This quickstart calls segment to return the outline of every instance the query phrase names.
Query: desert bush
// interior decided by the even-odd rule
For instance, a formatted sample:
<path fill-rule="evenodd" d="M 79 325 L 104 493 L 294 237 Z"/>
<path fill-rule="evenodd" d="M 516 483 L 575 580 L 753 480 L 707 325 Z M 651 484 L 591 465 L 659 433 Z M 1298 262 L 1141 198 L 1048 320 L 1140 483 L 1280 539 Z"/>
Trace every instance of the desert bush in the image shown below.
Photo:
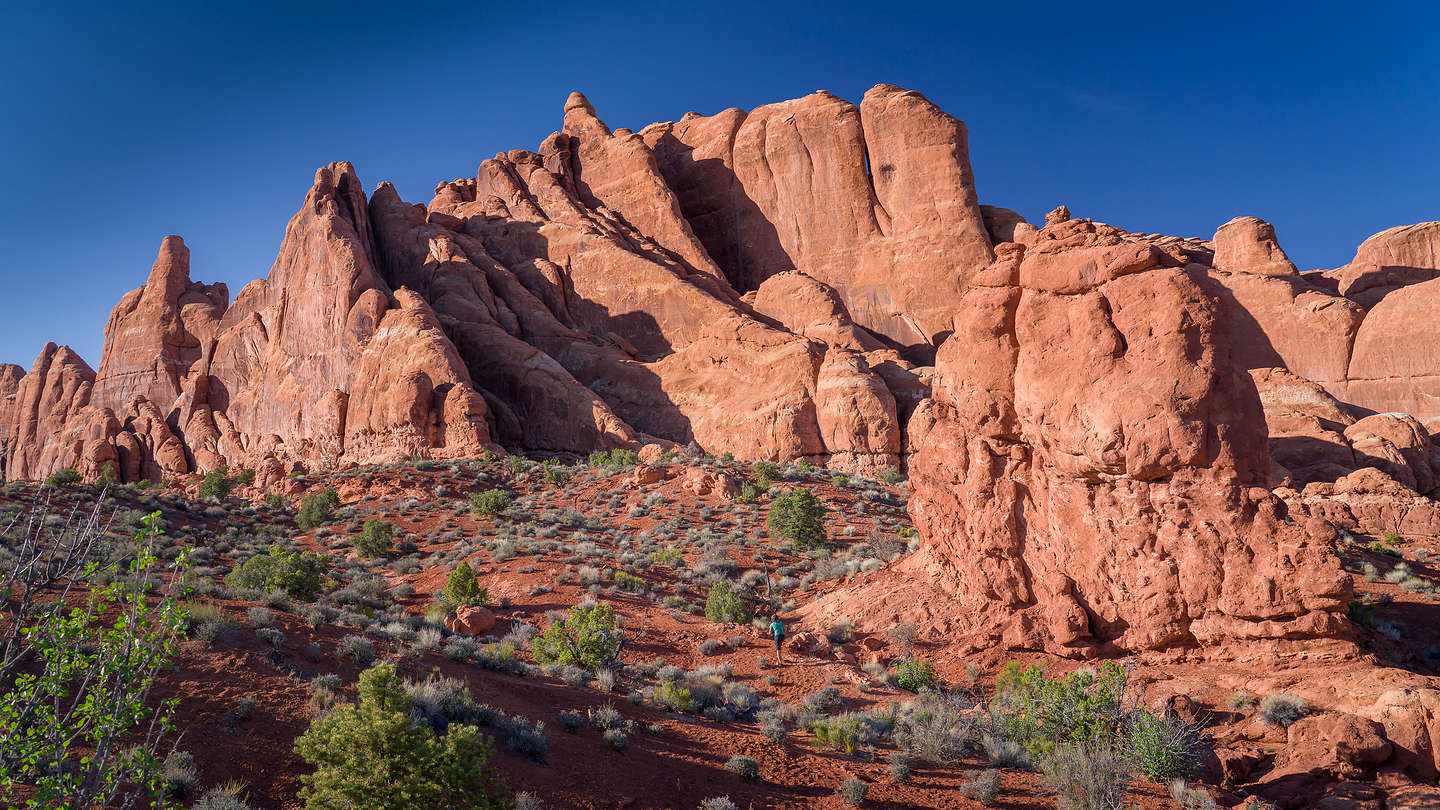
<path fill-rule="evenodd" d="M 1124 725 L 1123 750 L 1126 759 L 1134 769 L 1157 783 L 1164 784 L 1176 779 L 1190 779 L 1198 773 L 1204 751 L 1203 740 L 1197 729 L 1176 717 L 1157 714 L 1138 707 L 1126 717 Z"/>
<path fill-rule="evenodd" d="M 946 765 L 958 761 L 977 746 L 979 734 L 976 722 L 968 711 L 974 705 L 960 696 L 926 693 L 897 717 L 892 737 L 896 746 L 914 758 L 937 765 Z"/>
<path fill-rule="evenodd" d="M 779 468 L 774 463 L 762 460 L 751 464 L 751 472 L 756 484 L 761 491 L 768 490 L 779 477 Z"/>
<path fill-rule="evenodd" d="M 337 644 L 335 650 L 336 654 L 342 657 L 352 659 L 358 666 L 368 666 L 374 659 L 374 651 L 373 646 L 369 639 L 359 635 L 350 635 L 342 638 Z"/>
<path fill-rule="evenodd" d="M 793 542 L 798 548 L 814 548 L 823 545 L 825 538 L 823 519 L 826 508 L 809 489 L 797 488 L 775 499 L 771 506 L 767 519 L 767 528 L 773 536 Z"/>
<path fill-rule="evenodd" d="M 675 682 L 662 680 L 654 687 L 653 697 L 656 702 L 673 710 L 682 712 L 689 711 L 693 704 L 693 697 L 691 691 Z"/>
<path fill-rule="evenodd" d="M 705 798 L 699 805 L 699 810 L 739 810 L 736 804 L 727 796 Z"/>
<path fill-rule="evenodd" d="M 1295 722 L 1308 714 L 1310 710 L 1307 702 L 1298 696 L 1282 691 L 1268 694 L 1259 702 L 1259 714 L 1265 722 L 1278 727 L 1287 728 Z"/>
<path fill-rule="evenodd" d="M 48 477 L 45 482 L 46 486 L 59 488 L 75 486 L 81 483 L 83 479 L 79 472 L 73 468 L 64 468 L 57 471 Z"/>
<path fill-rule="evenodd" d="M 581 666 L 591 670 L 606 666 L 617 660 L 625 640 L 624 632 L 619 629 L 613 606 L 606 604 L 581 604 L 571 609 L 563 621 L 552 621 L 547 629 L 531 642 L 532 655 L 538 663 Z"/>
<path fill-rule="evenodd" d="M 612 728 L 604 731 L 601 738 L 614 749 L 618 751 L 624 751 L 628 746 L 628 736 L 625 731 L 619 728 Z"/>
<path fill-rule="evenodd" d="M 1238 711 L 1245 711 L 1254 708 L 1258 702 L 1258 698 L 1250 692 L 1244 691 L 1238 691 L 1228 696 L 1226 700 L 1227 705 L 1233 710 Z"/>
<path fill-rule="evenodd" d="M 492 489 L 471 496 L 470 501 L 471 512 L 477 516 L 491 516 L 499 514 L 509 507 L 511 500 L 509 494 L 502 490 Z"/>
<path fill-rule="evenodd" d="M 206 474 L 203 478 L 198 490 L 198 496 L 203 499 L 213 499 L 223 501 L 228 497 L 236 482 L 230 477 L 228 469 L 223 466 Z"/>
<path fill-rule="evenodd" d="M 875 479 L 892 486 L 897 484 L 903 479 L 898 469 L 894 466 L 886 466 L 877 472 Z"/>
<path fill-rule="evenodd" d="M 705 607 L 705 615 L 709 621 L 735 623 L 748 623 L 751 618 L 750 608 L 735 591 L 727 579 L 714 582 L 709 591 Z"/>
<path fill-rule="evenodd" d="M 360 674 L 358 705 L 346 706 L 315 721 L 296 742 L 296 752 L 316 770 L 300 778 L 306 784 L 301 793 L 309 810 L 338 810 L 355 806 L 383 810 L 409 810 L 416 807 L 439 807 L 470 810 L 498 810 L 514 806 L 507 787 L 490 762 L 493 746 L 473 725 L 452 725 L 440 736 L 430 726 L 411 722 L 411 700 L 391 664 L 380 664 Z"/>
<path fill-rule="evenodd" d="M 299 600 L 311 601 L 321 590 L 321 578 L 325 571 L 325 558 L 318 553 L 287 550 L 275 544 L 265 553 L 256 555 L 250 558 L 226 578 L 227 584 L 234 588 L 248 588 L 266 592 L 280 590 Z"/>
<path fill-rule="evenodd" d="M 747 781 L 757 779 L 759 775 L 759 765 L 755 759 L 744 756 L 734 756 L 727 761 L 724 766 L 726 770 Z"/>
<path fill-rule="evenodd" d="M 621 448 L 608 451 L 595 451 L 590 454 L 588 460 L 588 466 L 596 468 L 605 467 L 617 470 L 634 466 L 638 463 L 638 455 L 635 451 Z"/>
<path fill-rule="evenodd" d="M 323 491 L 306 495 L 302 499 L 296 520 L 300 530 L 309 531 L 329 522 L 335 509 L 340 503 L 338 494 L 333 487 L 326 487 Z"/>
<path fill-rule="evenodd" d="M 390 549 L 393 544 L 394 526 L 387 522 L 371 518 L 364 522 L 361 534 L 354 542 L 355 549 L 362 555 L 368 557 L 379 557 L 385 555 Z"/>
<path fill-rule="evenodd" d="M 1046 780 L 1059 795 L 1057 807 L 1061 810 L 1120 810 L 1125 807 L 1124 798 L 1128 781 L 1128 776 L 1123 758 L 1107 745 L 1090 742 L 1064 742 L 1050 748 L 1039 762 L 1040 769 Z"/>
<path fill-rule="evenodd" d="M 901 662 L 894 670 L 895 684 L 901 688 L 913 692 L 918 692 L 933 685 L 935 681 L 935 672 L 932 664 L 912 657 Z"/>
<path fill-rule="evenodd" d="M 962 796 L 987 807 L 993 806 L 998 798 L 1000 781 L 998 770 L 991 768 L 978 773 L 969 781 L 959 786 L 957 792 Z"/>
<path fill-rule="evenodd" d="M 862 806 L 868 794 L 869 784 L 855 777 L 850 777 L 843 781 L 837 790 L 838 794 L 846 804 L 857 807 Z"/>
<path fill-rule="evenodd" d="M 1001 737 L 1019 743 L 1033 762 L 1039 762 L 1058 745 L 1064 743 L 1111 743 L 1120 720 L 1126 679 L 1125 671 L 1113 662 L 1107 662 L 1098 670 L 1085 668 L 1059 678 L 1047 678 L 1037 664 L 1023 669 L 1018 664 L 1010 663 L 996 680 L 995 695 L 990 704 L 991 724 Z"/>

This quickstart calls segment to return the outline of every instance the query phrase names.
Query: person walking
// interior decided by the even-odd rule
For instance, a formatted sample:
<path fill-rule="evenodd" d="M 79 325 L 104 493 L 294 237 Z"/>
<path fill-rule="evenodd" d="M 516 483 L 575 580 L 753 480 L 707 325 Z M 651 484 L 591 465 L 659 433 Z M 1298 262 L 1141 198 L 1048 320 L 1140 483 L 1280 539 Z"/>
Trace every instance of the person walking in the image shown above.
<path fill-rule="evenodd" d="M 769 628 L 774 640 L 777 659 L 777 665 L 783 666 L 783 654 L 782 647 L 785 635 L 785 624 L 779 615 L 775 614 Z"/>

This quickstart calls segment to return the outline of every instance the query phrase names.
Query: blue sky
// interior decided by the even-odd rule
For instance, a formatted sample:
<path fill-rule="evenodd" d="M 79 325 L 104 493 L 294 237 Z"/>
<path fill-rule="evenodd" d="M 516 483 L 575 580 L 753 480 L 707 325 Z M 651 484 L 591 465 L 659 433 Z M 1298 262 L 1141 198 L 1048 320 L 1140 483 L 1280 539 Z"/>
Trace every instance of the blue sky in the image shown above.
<path fill-rule="evenodd" d="M 881 81 L 918 89 L 969 125 L 980 198 L 1037 219 L 1055 205 L 1133 230 L 1207 237 L 1233 215 L 1271 219 L 1287 252 L 1303 268 L 1343 265 L 1363 238 L 1388 226 L 1440 218 L 1440 10 L 1428 3 L 1195 4 L 1176 12 L 1161 4 L 788 4 L 460 3 L 169 5 L 78 2 L 0 6 L 0 275 L 0 360 L 29 366 L 47 339 L 70 344 L 97 366 L 104 323 L 121 294 L 142 283 L 163 235 L 178 232 L 192 249 L 192 277 L 239 287 L 269 271 L 283 231 L 320 164 L 352 160 L 367 187 L 389 179 L 409 201 L 427 202 L 436 182 L 472 174 L 479 161 L 507 148 L 533 148 L 558 125 L 569 91 L 582 89 L 613 128 L 791 98 L 822 88 L 853 100 Z"/>

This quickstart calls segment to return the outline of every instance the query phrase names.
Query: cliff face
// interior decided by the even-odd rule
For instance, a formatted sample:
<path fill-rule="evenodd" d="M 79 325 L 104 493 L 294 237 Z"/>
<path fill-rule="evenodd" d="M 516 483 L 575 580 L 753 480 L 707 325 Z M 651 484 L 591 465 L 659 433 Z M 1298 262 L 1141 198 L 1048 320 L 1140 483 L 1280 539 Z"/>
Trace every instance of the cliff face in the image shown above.
<path fill-rule="evenodd" d="M 555 453 L 685 442 L 747 458 L 801 458 L 860 473 L 909 462 L 924 550 L 906 570 L 939 585 L 967 619 L 956 631 L 1069 654 L 1215 644 L 1226 638 L 1289 640 L 1338 634 L 1347 595 L 1329 547 L 1332 525 L 1440 527 L 1429 492 L 1440 482 L 1440 452 L 1429 434 L 1440 417 L 1440 317 L 1440 224 L 1405 225 L 1371 237 L 1343 269 L 1299 272 L 1266 222 L 1246 216 L 1223 225 L 1211 240 L 1137 234 L 1054 211 L 1039 229 L 1008 209 L 979 205 L 964 125 L 912 91 L 880 84 L 855 105 L 822 91 L 793 101 L 612 131 L 580 93 L 565 101 L 562 127 L 532 151 L 512 150 L 482 161 L 475 175 L 439 184 L 428 204 L 407 203 L 385 182 L 368 197 L 349 163 L 320 168 L 268 275 L 238 292 L 190 280 L 190 255 L 179 237 L 166 237 L 146 284 L 123 297 L 109 320 L 98 373 L 67 348 L 48 344 L 30 371 L 0 365 L 0 477 L 38 479 L 68 466 L 94 478 L 108 469 L 126 481 L 248 466 L 267 487 L 295 468 L 326 468 L 408 457 L 457 458 L 506 449 Z M 898 591 L 873 595 L 876 616 L 907 607 Z"/>

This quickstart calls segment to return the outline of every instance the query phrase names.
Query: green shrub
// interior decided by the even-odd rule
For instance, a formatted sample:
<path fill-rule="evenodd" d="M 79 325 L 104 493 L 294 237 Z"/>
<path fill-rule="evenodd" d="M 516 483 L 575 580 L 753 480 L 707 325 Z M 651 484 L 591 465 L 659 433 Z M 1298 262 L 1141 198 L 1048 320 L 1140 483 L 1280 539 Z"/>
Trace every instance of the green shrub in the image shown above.
<path fill-rule="evenodd" d="M 592 671 L 615 662 L 624 643 L 624 634 L 619 629 L 613 606 L 606 604 L 581 604 L 571 609 L 564 621 L 552 621 L 548 628 L 532 641 L 531 650 L 537 663 L 580 666 Z"/>
<path fill-rule="evenodd" d="M 567 482 L 569 478 L 569 473 L 564 467 L 552 464 L 549 460 L 543 463 L 543 473 L 541 477 L 543 482 L 553 487 L 563 487 Z"/>
<path fill-rule="evenodd" d="M 264 499 L 267 505 L 274 509 L 281 509 L 285 507 L 286 503 L 284 496 L 277 493 L 268 493 Z"/>
<path fill-rule="evenodd" d="M 493 744 L 472 725 L 451 724 L 438 736 L 430 725 L 412 721 L 410 698 L 391 664 L 380 664 L 360 674 L 358 705 L 345 706 L 315 721 L 296 742 L 296 752 L 316 770 L 301 777 L 306 786 L 300 791 L 308 810 L 340 810 L 361 807 L 383 810 L 407 810 L 418 807 L 447 808 L 451 810 L 507 810 L 515 805 L 507 787 L 490 762 Z"/>
<path fill-rule="evenodd" d="M 105 539 L 96 524 L 48 530 L 37 505 L 30 521 L 20 520 L 6 584 L 26 597 L 0 600 L 7 625 L 0 671 L 0 807 L 81 808 L 162 804 L 167 772 L 160 753 L 174 727 L 173 714 L 179 699 L 147 700 L 159 672 L 170 667 L 188 619 L 176 594 L 189 566 L 183 553 L 166 565 L 157 556 L 161 512 L 147 514 L 121 562 L 86 561 Z M 91 586 L 70 606 L 35 594 L 55 582 L 82 581 Z M 111 756 L 93 756 L 98 749 Z"/>
<path fill-rule="evenodd" d="M 1123 749 L 1127 760 L 1134 769 L 1157 783 L 1166 784 L 1175 779 L 1191 779 L 1199 772 L 1203 751 L 1200 734 L 1191 726 L 1178 718 L 1156 714 L 1141 708 L 1130 713 L 1125 722 Z"/>
<path fill-rule="evenodd" d="M 308 494 L 302 498 L 299 511 L 297 515 L 297 524 L 302 531 L 309 531 L 326 523 L 330 520 L 334 510 L 339 504 L 338 493 L 331 487 L 326 487 L 322 492 Z"/>
<path fill-rule="evenodd" d="M 759 489 L 763 491 L 770 488 L 779 475 L 778 467 L 774 463 L 767 461 L 758 461 L 751 465 L 751 472 Z"/>
<path fill-rule="evenodd" d="M 1039 762 L 1062 743 L 1109 744 L 1113 741 L 1121 711 L 1121 702 L 1126 682 L 1126 672 L 1113 662 L 1105 662 L 1099 671 L 1085 668 L 1060 678 L 1047 678 L 1037 664 L 1023 669 L 1016 663 L 1008 664 L 996 681 L 995 696 L 990 704 L 992 723 L 1001 736 L 1022 746 L 1032 761 Z"/>
<path fill-rule="evenodd" d="M 719 580 L 711 586 L 705 606 L 705 614 L 707 619 L 714 622 L 749 623 L 751 619 L 751 610 L 734 590 L 727 580 Z"/>
<path fill-rule="evenodd" d="M 307 601 L 314 599 L 321 589 L 321 578 L 325 571 L 325 558 L 318 553 L 288 550 L 276 545 L 270 547 L 268 552 L 251 557 L 227 577 L 226 581 L 233 588 L 247 588 L 267 592 L 281 590 L 293 597 Z"/>
<path fill-rule="evenodd" d="M 236 482 L 230 477 L 227 467 L 223 466 L 206 474 L 203 478 L 198 490 L 199 498 L 222 500 L 227 499 Z"/>
<path fill-rule="evenodd" d="M 887 466 L 879 470 L 875 479 L 892 486 L 899 483 L 902 479 L 900 472 L 895 466 Z"/>
<path fill-rule="evenodd" d="M 654 701 L 675 711 L 685 712 L 691 710 L 693 703 L 693 698 L 690 690 L 682 687 L 673 681 L 662 681 L 654 687 Z"/>
<path fill-rule="evenodd" d="M 484 605 L 488 600 L 488 590 L 479 587 L 475 574 L 468 561 L 462 560 L 450 574 L 443 593 L 449 609 L 463 605 Z"/>
<path fill-rule="evenodd" d="M 635 451 L 627 449 L 616 449 L 609 451 L 596 451 L 589 454 L 588 465 L 593 468 L 605 467 L 617 470 L 635 466 L 638 462 L 638 455 Z"/>
<path fill-rule="evenodd" d="M 47 486 L 54 487 L 69 487 L 79 484 L 83 479 L 79 472 L 73 468 L 64 468 L 57 471 L 47 478 L 45 482 Z"/>
<path fill-rule="evenodd" d="M 930 687 L 935 682 L 935 674 L 934 667 L 928 662 L 921 661 L 912 657 L 905 660 L 894 671 L 897 686 L 908 691 L 917 692 L 924 688 Z"/>
<path fill-rule="evenodd" d="M 825 508 L 809 489 L 797 488 L 775 499 L 771 506 L 767 520 L 767 526 L 771 534 L 782 539 L 791 541 L 799 548 L 813 548 L 823 545 L 825 538 L 823 519 Z"/>
<path fill-rule="evenodd" d="M 253 484 L 257 472 L 253 469 L 243 468 L 237 474 L 234 479 L 237 484 L 247 486 Z"/>
<path fill-rule="evenodd" d="M 354 546 L 359 553 L 367 557 L 379 557 L 388 552 L 393 543 L 394 525 L 374 518 L 365 520 L 361 534 L 354 542 Z"/>
<path fill-rule="evenodd" d="M 743 482 L 740 487 L 739 492 L 736 497 L 737 502 L 744 504 L 748 504 L 755 503 L 758 499 L 759 491 L 755 485 L 748 482 Z"/>
<path fill-rule="evenodd" d="M 470 505 L 472 513 L 477 516 L 491 516 L 500 514 L 510 506 L 510 496 L 504 490 L 492 489 L 471 496 Z"/>

